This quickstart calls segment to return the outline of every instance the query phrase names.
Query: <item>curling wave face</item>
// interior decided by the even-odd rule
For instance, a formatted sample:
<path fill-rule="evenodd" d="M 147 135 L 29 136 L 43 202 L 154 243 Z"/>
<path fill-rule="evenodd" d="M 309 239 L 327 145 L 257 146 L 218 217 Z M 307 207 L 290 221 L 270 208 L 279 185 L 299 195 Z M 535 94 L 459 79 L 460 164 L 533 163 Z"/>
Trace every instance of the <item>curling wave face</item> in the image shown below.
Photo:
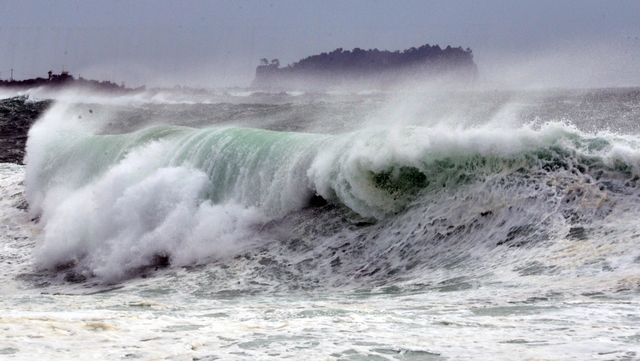
<path fill-rule="evenodd" d="M 363 277 L 376 282 L 409 281 L 419 284 L 427 269 L 444 269 L 461 266 L 479 269 L 495 268 L 496 262 L 507 262 L 510 269 L 548 273 L 548 265 L 531 263 L 533 251 L 516 265 L 490 255 L 497 249 L 536 246 L 561 236 L 584 237 L 613 214 L 640 213 L 630 198 L 639 196 L 636 185 L 640 164 L 640 146 L 636 138 L 603 132 L 589 134 L 563 123 L 547 123 L 540 126 L 501 127 L 490 124 L 475 127 L 429 126 L 376 126 L 334 135 L 286 132 L 229 126 L 202 128 L 161 125 L 119 134 L 105 134 L 101 125 L 118 119 L 102 119 L 99 123 L 77 119 L 75 106 L 61 102 L 53 106 L 30 130 L 27 146 L 26 192 L 31 217 L 40 219 L 43 240 L 37 256 L 38 265 L 50 269 L 70 269 L 83 277 L 97 277 L 108 282 L 130 277 L 146 267 L 167 263 L 177 266 L 211 262 L 271 244 L 281 244 L 267 252 L 273 266 L 288 269 L 270 272 L 271 276 L 312 280 L 331 274 L 332 283 L 341 284 Z M 592 267 L 592 254 L 565 261 Z"/>

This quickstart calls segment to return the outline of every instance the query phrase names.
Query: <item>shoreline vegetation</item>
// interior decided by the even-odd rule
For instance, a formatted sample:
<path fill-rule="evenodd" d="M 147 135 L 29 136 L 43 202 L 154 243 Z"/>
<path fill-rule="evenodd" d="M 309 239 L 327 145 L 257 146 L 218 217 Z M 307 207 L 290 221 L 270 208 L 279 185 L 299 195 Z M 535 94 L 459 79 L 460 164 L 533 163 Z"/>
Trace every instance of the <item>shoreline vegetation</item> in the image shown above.
<path fill-rule="evenodd" d="M 86 88 L 97 91 L 109 93 L 129 93 L 140 92 L 146 90 L 145 86 L 134 88 L 127 88 L 123 82 L 121 85 L 108 81 L 101 81 L 86 79 L 82 77 L 75 78 L 65 70 L 59 74 L 54 74 L 49 70 L 47 78 L 37 78 L 21 80 L 0 80 L 0 88 L 19 90 L 26 90 L 41 87 L 49 89 L 59 89 L 69 87 Z"/>
<path fill-rule="evenodd" d="M 477 66 L 473 60 L 472 49 L 447 46 L 444 50 L 438 45 L 427 44 L 417 48 L 413 47 L 402 51 L 393 51 L 373 49 L 365 50 L 356 47 L 351 51 L 340 48 L 328 53 L 324 52 L 318 55 L 313 55 L 283 67 L 278 59 L 274 59 L 269 62 L 265 57 L 261 60 L 250 88 L 313 90 L 341 87 L 361 86 L 386 88 L 405 82 L 427 82 L 440 80 L 467 83 L 475 80 L 477 76 Z"/>
<path fill-rule="evenodd" d="M 313 55 L 283 67 L 278 59 L 274 59 L 269 62 L 266 58 L 261 59 L 256 69 L 254 79 L 248 89 L 276 91 L 292 90 L 317 91 L 357 88 L 371 88 L 384 89 L 408 82 L 422 84 L 431 82 L 452 83 L 472 83 L 477 77 L 478 70 L 473 58 L 472 49 L 447 46 L 444 50 L 437 45 L 426 44 L 417 48 L 413 47 L 402 51 L 393 51 L 373 49 L 365 50 L 358 48 L 351 50 L 336 49 L 328 53 L 324 52 L 318 55 Z M 22 91 L 41 87 L 51 91 L 66 88 L 83 88 L 110 94 L 127 94 L 147 91 L 146 86 L 130 88 L 108 81 L 89 80 L 82 77 L 75 78 L 67 70 L 55 75 L 50 70 L 46 78 L 40 77 L 22 80 L 0 80 L 0 88 Z"/>

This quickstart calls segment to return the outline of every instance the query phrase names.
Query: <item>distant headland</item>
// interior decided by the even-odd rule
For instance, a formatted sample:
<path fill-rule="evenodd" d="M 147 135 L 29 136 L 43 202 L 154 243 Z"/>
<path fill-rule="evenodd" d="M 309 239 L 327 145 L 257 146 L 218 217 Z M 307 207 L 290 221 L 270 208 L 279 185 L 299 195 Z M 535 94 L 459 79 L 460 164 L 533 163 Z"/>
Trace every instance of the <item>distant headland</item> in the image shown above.
<path fill-rule="evenodd" d="M 80 77 L 74 78 L 68 71 L 64 71 L 59 74 L 54 74 L 49 70 L 47 78 L 36 78 L 21 80 L 0 80 L 0 88 L 9 88 L 19 90 L 25 90 L 33 88 L 42 87 L 53 89 L 65 88 L 69 86 L 87 88 L 99 91 L 113 93 L 122 93 L 135 92 L 145 90 L 145 87 L 136 88 L 134 89 L 125 87 L 124 82 L 120 85 L 112 82 L 91 80 Z"/>
<path fill-rule="evenodd" d="M 413 47 L 404 51 L 368 50 L 357 48 L 350 51 L 339 48 L 331 52 L 310 56 L 281 68 L 278 58 L 270 61 L 265 58 L 261 59 L 261 63 L 256 69 L 255 77 L 251 85 L 252 88 L 283 89 L 319 89 L 355 85 L 381 87 L 390 86 L 407 81 L 420 82 L 443 77 L 454 80 L 466 82 L 475 79 L 477 72 L 477 67 L 473 60 L 472 49 L 447 46 L 444 50 L 438 45 L 431 46 L 427 44 L 417 48 Z"/>

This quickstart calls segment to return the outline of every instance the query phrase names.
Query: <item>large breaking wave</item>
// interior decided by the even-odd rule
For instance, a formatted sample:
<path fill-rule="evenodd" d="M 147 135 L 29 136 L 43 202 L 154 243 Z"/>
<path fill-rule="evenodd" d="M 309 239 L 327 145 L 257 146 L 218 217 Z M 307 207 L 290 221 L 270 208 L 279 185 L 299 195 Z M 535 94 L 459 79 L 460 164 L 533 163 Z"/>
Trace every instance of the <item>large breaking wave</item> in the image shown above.
<path fill-rule="evenodd" d="M 199 129 L 182 126 L 155 126 L 119 134 L 105 134 L 101 126 L 112 119 L 93 121 L 78 119 L 73 106 L 60 101 L 31 128 L 27 145 L 26 188 L 31 217 L 40 219 L 43 241 L 36 260 L 48 269 L 72 269 L 76 274 L 111 281 L 122 279 L 152 265 L 191 265 L 236 256 L 279 238 L 286 245 L 269 254 L 270 266 L 279 265 L 287 270 L 271 273 L 315 279 L 332 272 L 331 281 L 339 283 L 364 277 L 385 282 L 410 279 L 417 283 L 425 270 L 456 267 L 474 258 L 484 258 L 494 249 L 521 247 L 560 237 L 585 238 L 608 218 L 626 214 L 638 214 L 636 182 L 640 168 L 640 146 L 635 137 L 603 132 L 588 134 L 562 122 L 512 128 L 490 124 L 476 127 L 436 126 L 378 126 L 336 135 L 283 132 L 228 126 Z M 548 272 L 550 265 L 523 259 L 518 272 Z M 587 266 L 595 255 L 577 257 Z M 286 235 L 272 230 L 278 226 L 287 228 Z"/>

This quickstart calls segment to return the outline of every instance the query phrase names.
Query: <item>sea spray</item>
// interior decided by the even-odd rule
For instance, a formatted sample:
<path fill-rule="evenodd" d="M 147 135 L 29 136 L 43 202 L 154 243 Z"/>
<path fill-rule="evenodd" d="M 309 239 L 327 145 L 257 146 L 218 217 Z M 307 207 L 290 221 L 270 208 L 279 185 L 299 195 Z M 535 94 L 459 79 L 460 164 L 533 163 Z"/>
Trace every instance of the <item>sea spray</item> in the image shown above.
<path fill-rule="evenodd" d="M 156 104 L 133 99 L 103 99 L 80 96 L 71 104 L 61 98 L 33 128 L 29 145 L 25 196 L 25 166 L 0 166 L 1 314 L 5 340 L 0 353 L 19 359 L 58 358 L 99 353 L 107 358 L 268 359 L 316 357 L 343 359 L 486 359 L 568 359 L 633 358 L 637 356 L 640 255 L 637 250 L 640 207 L 638 185 L 637 91 L 600 90 L 587 93 L 557 90 L 523 101 L 519 94 L 451 94 L 415 105 L 425 94 L 418 94 L 399 112 L 383 111 L 378 94 L 354 102 L 345 95 L 300 95 L 294 104 L 283 94 L 246 95 L 247 103 L 271 97 L 270 104 L 194 104 Z M 516 105 L 500 103 L 520 96 Z"/>
<path fill-rule="evenodd" d="M 225 126 L 201 128 L 168 125 L 147 127 L 128 133 L 104 134 L 105 124 L 118 122 L 107 114 L 89 120 L 75 115 L 78 108 L 60 101 L 32 128 L 27 149 L 27 195 L 31 217 L 40 219 L 44 239 L 37 258 L 40 265 L 49 269 L 66 268 L 78 275 L 112 281 L 129 277 L 154 264 L 182 266 L 224 259 L 272 242 L 275 236 L 260 230 L 270 222 L 282 222 L 305 209 L 318 196 L 339 208 L 346 218 L 372 225 L 373 229 L 342 230 L 328 236 L 363 239 L 368 250 L 365 255 L 350 254 L 353 259 L 336 261 L 340 274 L 389 280 L 388 274 L 417 273 L 432 263 L 418 260 L 428 254 L 438 254 L 458 243 L 465 244 L 455 257 L 437 256 L 438 263 L 458 262 L 478 247 L 528 244 L 527 239 L 547 239 L 555 237 L 572 223 L 564 220 L 562 214 L 581 212 L 579 203 L 563 210 L 560 201 L 576 185 L 583 198 L 601 189 L 596 178 L 606 173 L 606 184 L 624 194 L 637 173 L 639 151 L 633 140 L 602 133 L 590 135 L 562 123 L 546 123 L 537 129 L 531 126 L 505 127 L 490 123 L 484 126 L 452 127 L 441 123 L 431 126 L 377 126 L 336 135 L 282 132 Z M 375 267 L 382 260 L 377 252 L 399 258 L 385 266 Z M 363 244 L 351 243 L 342 250 L 346 257 Z M 445 209 L 465 212 L 432 217 Z M 327 242 L 319 239 L 311 243 L 311 249 Z M 616 196 L 609 195 L 606 202 L 616 202 Z M 407 256 L 407 247 L 414 249 L 412 258 Z"/>

